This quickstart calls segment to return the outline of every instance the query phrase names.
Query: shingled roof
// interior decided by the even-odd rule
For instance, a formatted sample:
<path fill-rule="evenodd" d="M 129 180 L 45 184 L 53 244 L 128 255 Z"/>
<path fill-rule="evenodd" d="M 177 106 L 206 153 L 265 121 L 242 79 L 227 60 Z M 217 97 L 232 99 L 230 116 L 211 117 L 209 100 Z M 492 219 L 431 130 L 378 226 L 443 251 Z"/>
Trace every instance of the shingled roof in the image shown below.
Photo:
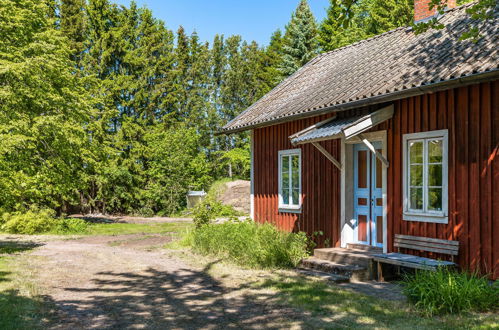
<path fill-rule="evenodd" d="M 445 29 L 437 30 L 432 29 L 416 35 L 411 27 L 402 27 L 330 52 L 319 55 L 296 72 L 222 128 L 223 133 L 235 132 L 316 115 L 328 112 L 344 110 L 363 105 L 385 102 L 438 89 L 447 88 L 479 80 L 499 78 L 498 28 L 498 12 L 496 8 L 493 21 L 475 22 L 464 12 L 471 4 L 448 10 L 440 19 Z M 469 40 L 460 41 L 459 37 L 474 24 L 481 24 L 481 38 L 476 44 Z"/>

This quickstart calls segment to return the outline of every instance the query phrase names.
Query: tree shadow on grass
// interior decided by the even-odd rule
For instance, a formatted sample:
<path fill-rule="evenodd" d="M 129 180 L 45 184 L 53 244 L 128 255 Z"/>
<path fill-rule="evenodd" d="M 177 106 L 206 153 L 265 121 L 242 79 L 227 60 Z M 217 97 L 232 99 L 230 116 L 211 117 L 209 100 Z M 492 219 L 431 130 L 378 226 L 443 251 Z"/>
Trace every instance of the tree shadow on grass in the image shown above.
<path fill-rule="evenodd" d="M 29 241 L 4 241 L 0 240 L 0 255 L 5 254 L 13 254 L 21 252 L 28 251 L 43 245 L 42 243 L 33 242 Z"/>
<path fill-rule="evenodd" d="M 60 318 L 65 328 L 88 327 L 103 329 L 121 329 L 138 328 L 159 329 L 240 328 L 267 328 L 271 329 L 284 328 L 291 322 L 303 323 L 307 315 L 295 309 L 271 303 L 273 296 L 271 292 L 255 295 L 243 292 L 236 292 L 241 288 L 231 289 L 223 287 L 221 283 L 206 273 L 208 266 L 204 271 L 195 271 L 188 269 L 180 269 L 172 271 L 162 271 L 152 268 L 139 272 L 103 272 L 96 274 L 92 287 L 67 288 L 66 290 L 76 298 L 56 302 L 62 313 Z"/>
<path fill-rule="evenodd" d="M 45 329 L 49 324 L 54 312 L 53 308 L 53 304 L 48 297 L 37 296 L 35 297 L 27 297 L 19 294 L 19 290 L 11 289 L 0 292 L 0 329 Z"/>
<path fill-rule="evenodd" d="M 247 283 L 236 288 L 226 288 L 221 282 L 207 274 L 211 264 L 201 271 L 194 271 L 190 269 L 182 269 L 167 271 L 152 268 L 139 272 L 103 272 L 95 274 L 92 287 L 74 287 L 66 289 L 68 298 L 56 302 L 61 312 L 59 325 L 63 328 L 85 328 L 114 329 L 146 328 L 150 329 L 251 328 L 282 329 L 292 326 L 300 328 L 371 327 L 375 325 L 390 328 L 392 322 L 402 325 L 398 319 L 409 322 L 409 317 L 403 308 L 396 308 L 395 304 L 359 294 L 320 282 L 307 280 L 298 275 L 276 275 L 269 279 L 248 279 Z"/>

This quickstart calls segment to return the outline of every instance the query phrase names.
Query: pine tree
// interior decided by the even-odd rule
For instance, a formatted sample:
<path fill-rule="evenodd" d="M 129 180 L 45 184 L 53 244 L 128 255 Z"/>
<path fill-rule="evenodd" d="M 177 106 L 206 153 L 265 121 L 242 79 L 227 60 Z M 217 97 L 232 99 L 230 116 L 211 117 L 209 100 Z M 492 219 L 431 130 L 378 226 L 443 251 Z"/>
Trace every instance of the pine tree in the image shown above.
<path fill-rule="evenodd" d="M 351 17 L 346 21 L 344 17 L 346 9 L 344 3 L 340 0 L 330 0 L 330 5 L 327 10 L 327 16 L 321 23 L 319 29 L 319 41 L 322 51 L 328 51 L 333 50 L 363 39 L 367 38 L 369 34 L 362 19 L 367 15 L 366 11 L 362 11 L 363 7 L 358 3 L 353 4 L 349 9 Z"/>
<path fill-rule="evenodd" d="M 281 73 L 285 76 L 289 76 L 317 55 L 319 50 L 318 39 L 318 35 L 316 22 L 308 4 L 307 0 L 301 0 L 296 10 L 292 15 L 291 20 L 286 27 L 283 44 L 283 51 L 282 62 L 280 67 Z"/>
<path fill-rule="evenodd" d="M 283 38 L 281 30 L 279 29 L 272 34 L 269 44 L 264 51 L 261 57 L 261 75 L 262 85 L 261 96 L 268 92 L 278 84 L 282 81 L 282 76 L 279 68 L 281 65 L 282 57 L 281 57 L 283 46 Z"/>
<path fill-rule="evenodd" d="M 73 51 L 72 60 L 78 64 L 79 64 L 84 48 L 84 43 L 86 39 L 85 30 L 85 25 L 86 19 L 84 13 L 85 0 L 61 0 L 60 11 L 60 24 L 61 30 L 70 42 L 70 47 Z"/>
<path fill-rule="evenodd" d="M 365 0 L 354 2 L 350 1 L 330 0 L 330 5 L 327 11 L 327 17 L 321 22 L 319 30 L 319 42 L 323 51 L 330 51 L 344 46 L 390 30 L 398 27 L 410 24 L 412 20 L 412 0 Z"/>
<path fill-rule="evenodd" d="M 375 35 L 394 29 L 398 27 L 410 25 L 413 20 L 413 0 L 370 0 L 366 2 L 366 10 L 369 14 L 366 18 L 366 23 L 367 33 L 371 35 Z"/>

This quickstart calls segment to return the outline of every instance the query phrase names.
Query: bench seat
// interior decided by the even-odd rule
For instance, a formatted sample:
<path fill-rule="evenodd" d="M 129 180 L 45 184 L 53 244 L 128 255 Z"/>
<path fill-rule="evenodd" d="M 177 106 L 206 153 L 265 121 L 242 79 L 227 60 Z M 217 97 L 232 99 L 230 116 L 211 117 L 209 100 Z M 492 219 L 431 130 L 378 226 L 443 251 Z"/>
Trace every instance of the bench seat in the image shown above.
<path fill-rule="evenodd" d="M 398 253 L 393 253 L 377 254 L 373 255 L 373 261 L 377 263 L 377 273 L 378 281 L 383 281 L 382 264 L 390 264 L 402 267 L 407 267 L 416 269 L 429 270 L 434 271 L 439 267 L 455 267 L 454 258 L 458 255 L 459 249 L 459 242 L 455 241 L 432 238 L 396 234 L 394 238 L 394 247 L 398 248 Z M 400 253 L 400 249 L 408 249 L 427 252 L 442 254 L 451 256 L 452 262 L 450 261 L 439 260 Z"/>
<path fill-rule="evenodd" d="M 428 270 L 435 270 L 439 267 L 452 267 L 457 265 L 452 262 L 432 259 L 405 254 L 399 253 L 387 253 L 385 254 L 377 254 L 373 255 L 373 261 L 391 264 L 406 267 Z"/>

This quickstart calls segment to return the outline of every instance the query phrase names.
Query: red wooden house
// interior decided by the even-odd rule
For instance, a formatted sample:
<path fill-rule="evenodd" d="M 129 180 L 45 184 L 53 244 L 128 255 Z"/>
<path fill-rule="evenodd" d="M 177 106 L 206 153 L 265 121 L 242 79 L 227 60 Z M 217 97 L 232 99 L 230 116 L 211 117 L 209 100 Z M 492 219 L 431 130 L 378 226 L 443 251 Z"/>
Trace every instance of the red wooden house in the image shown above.
<path fill-rule="evenodd" d="M 459 241 L 458 263 L 464 269 L 479 269 L 495 278 L 499 276 L 499 64 L 497 11 L 494 20 L 483 23 L 472 21 L 465 11 L 468 5 L 447 10 L 439 19 L 445 28 L 417 34 L 409 27 L 400 28 L 318 56 L 296 72 L 224 127 L 223 132 L 227 134 L 251 129 L 252 153 L 252 218 L 258 222 L 272 222 L 283 230 L 325 233 L 317 238 L 321 246 L 344 247 L 351 243 L 380 247 L 385 252 L 394 251 L 394 236 L 398 234 Z M 474 24 L 481 24 L 481 39 L 477 42 L 459 40 L 459 36 Z M 428 1 L 416 0 L 415 12 L 418 20 L 433 14 L 424 8 Z M 435 258 L 444 257 L 434 253 L 410 251 Z"/>

